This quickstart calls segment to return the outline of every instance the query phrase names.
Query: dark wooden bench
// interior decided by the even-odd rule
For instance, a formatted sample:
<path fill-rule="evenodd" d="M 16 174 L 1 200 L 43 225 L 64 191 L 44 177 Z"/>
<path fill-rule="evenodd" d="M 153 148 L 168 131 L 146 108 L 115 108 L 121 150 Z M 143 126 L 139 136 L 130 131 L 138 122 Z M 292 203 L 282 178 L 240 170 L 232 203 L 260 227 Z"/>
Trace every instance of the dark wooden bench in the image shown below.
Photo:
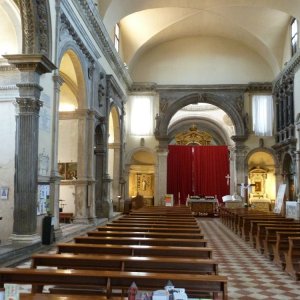
<path fill-rule="evenodd" d="M 153 238 L 131 237 L 97 237 L 79 236 L 74 238 L 75 243 L 96 244 L 111 244 L 126 245 L 124 244 L 131 245 L 140 245 L 173 246 L 198 247 L 203 247 L 207 246 L 207 240 L 203 239 L 186 239 L 164 238 Z"/>
<path fill-rule="evenodd" d="M 276 226 L 279 222 L 289 223 L 295 221 L 292 219 L 283 219 L 279 220 L 269 219 L 263 220 L 259 219 L 255 219 L 250 221 L 251 225 L 250 224 L 249 241 L 251 246 L 256 247 L 256 242 L 257 228 L 257 224 L 263 223 L 264 224 L 268 224 Z"/>
<path fill-rule="evenodd" d="M 32 284 L 32 292 L 41 293 L 45 285 L 49 285 L 69 287 L 70 293 L 77 294 L 82 290 L 86 293 L 101 292 L 109 298 L 114 292 L 119 289 L 127 292 L 128 288 L 134 281 L 138 287 L 144 290 L 152 290 L 162 289 L 170 279 L 175 287 L 185 287 L 188 296 L 201 298 L 204 294 L 208 293 L 213 297 L 218 294 L 222 294 L 222 299 L 228 299 L 227 288 L 227 277 L 218 275 L 181 274 L 179 273 L 133 272 L 107 271 L 83 270 L 65 270 L 43 269 L 29 269 L 7 268 L 0 268 L 0 287 L 3 288 L 5 283 L 27 284 Z"/>
<path fill-rule="evenodd" d="M 212 259 L 181 258 L 175 257 L 154 256 L 150 257 L 146 256 L 107 255 L 106 254 L 100 255 L 78 254 L 36 254 L 31 257 L 31 268 L 46 267 L 56 267 L 59 269 L 82 269 L 105 270 L 140 272 L 153 272 L 180 273 L 203 274 L 218 274 L 218 266 L 216 261 Z"/>
<path fill-rule="evenodd" d="M 272 245 L 274 256 L 273 262 L 277 265 L 283 269 L 285 269 L 286 265 L 285 257 L 283 252 L 287 252 L 289 248 L 289 237 L 300 237 L 300 230 L 297 232 L 286 231 L 282 232 L 283 231 L 276 232 L 276 243 Z"/>
<path fill-rule="evenodd" d="M 65 295 L 53 294 L 31 293 L 20 293 L 19 295 L 19 299 L 22 300 L 107 300 L 107 296 L 87 295 Z M 114 297 L 109 299 L 113 300 L 122 300 L 122 298 L 120 297 Z"/>
<path fill-rule="evenodd" d="M 263 253 L 264 249 L 264 241 L 266 234 L 266 228 L 271 227 L 269 226 L 274 227 L 268 223 L 258 223 L 257 225 L 256 244 L 256 250 L 261 253 Z M 276 224 L 276 227 L 287 228 L 299 228 L 300 230 L 300 224 L 293 223 L 289 223 L 283 222 L 282 224 L 279 220 Z"/>
<path fill-rule="evenodd" d="M 296 280 L 300 280 L 300 237 L 288 237 L 289 243 L 289 247 L 287 252 L 284 252 L 286 264 L 285 272 L 286 272 L 290 275 Z"/>
<path fill-rule="evenodd" d="M 179 219 L 175 218 L 168 218 L 162 219 L 154 216 L 152 217 L 141 217 L 125 216 L 127 217 L 122 217 L 116 220 L 117 221 L 122 222 L 126 222 L 128 221 L 132 223 L 135 222 L 150 222 L 158 224 L 161 223 L 175 223 L 196 225 L 198 224 L 195 218 L 188 218 L 184 219 L 184 218 Z"/>
<path fill-rule="evenodd" d="M 59 222 L 62 223 L 71 223 L 73 220 L 73 213 L 60 212 L 59 215 Z"/>
<path fill-rule="evenodd" d="M 171 231 L 175 233 L 187 233 L 192 234 L 197 233 L 201 233 L 201 229 L 199 228 L 191 228 L 193 229 L 187 228 L 174 228 L 170 229 L 166 227 L 160 228 L 162 227 L 154 227 L 156 228 L 144 226 L 140 227 L 138 225 L 134 226 L 112 226 L 108 225 L 106 226 L 100 226 L 96 228 L 99 231 L 107 231 L 105 230 L 114 231 L 119 231 L 132 232 L 130 231 L 139 232 L 169 232 Z"/>
<path fill-rule="evenodd" d="M 170 256 L 177 257 L 181 260 L 181 257 L 198 258 L 207 258 L 211 259 L 213 251 L 212 248 L 206 247 L 195 247 L 163 246 L 156 246 L 134 245 L 122 245 L 92 244 L 61 243 L 57 243 L 57 253 L 73 253 L 77 254 L 81 253 L 90 254 L 117 254 L 121 255 L 144 256 L 162 256 L 166 257 Z"/>
<path fill-rule="evenodd" d="M 287 226 L 287 224 L 285 224 L 281 226 L 275 226 L 269 227 L 269 226 L 265 228 L 265 236 L 263 240 L 263 250 L 264 256 L 270 259 L 271 261 L 274 258 L 273 247 L 276 243 L 277 239 L 276 233 L 281 231 L 285 232 L 289 231 L 290 233 L 294 232 L 299 233 L 300 231 L 300 225 L 295 226 Z"/>
<path fill-rule="evenodd" d="M 121 231 L 88 231 L 86 234 L 89 236 L 97 236 L 126 237 L 142 237 L 163 238 L 171 238 L 190 239 L 192 234 L 188 233 L 175 233 L 171 231 L 169 232 L 137 232 L 133 231 L 129 232 Z M 193 238 L 199 239 L 203 239 L 204 235 L 200 233 L 193 233 Z"/>
<path fill-rule="evenodd" d="M 268 214 L 264 215 L 260 214 L 259 215 L 255 214 L 256 215 L 248 215 L 240 216 L 239 219 L 238 226 L 238 230 L 237 232 L 243 239 L 248 240 L 249 238 L 249 234 L 251 226 L 251 221 L 254 220 L 268 221 L 269 220 L 285 220 L 286 218 L 276 214 Z"/>
<path fill-rule="evenodd" d="M 136 227 L 155 228 L 163 228 L 174 229 L 178 228 L 183 229 L 194 229 L 198 230 L 199 229 L 199 225 L 189 225 L 176 223 L 172 223 L 166 224 L 168 223 L 160 224 L 155 224 L 150 222 L 148 223 L 142 223 L 120 222 L 110 222 L 112 223 L 108 223 L 107 226 L 112 227 Z"/>

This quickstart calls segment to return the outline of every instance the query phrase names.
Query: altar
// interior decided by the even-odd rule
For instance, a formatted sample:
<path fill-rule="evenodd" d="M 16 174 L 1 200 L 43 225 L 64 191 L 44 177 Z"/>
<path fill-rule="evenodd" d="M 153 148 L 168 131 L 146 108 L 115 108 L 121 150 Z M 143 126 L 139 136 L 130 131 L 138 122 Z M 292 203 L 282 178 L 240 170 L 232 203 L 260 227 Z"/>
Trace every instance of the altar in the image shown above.
<path fill-rule="evenodd" d="M 202 198 L 198 197 L 191 197 L 187 199 L 186 205 L 188 205 L 191 209 L 192 213 L 199 216 L 217 216 L 218 214 L 218 202 L 216 198 L 214 197 L 206 197 Z"/>

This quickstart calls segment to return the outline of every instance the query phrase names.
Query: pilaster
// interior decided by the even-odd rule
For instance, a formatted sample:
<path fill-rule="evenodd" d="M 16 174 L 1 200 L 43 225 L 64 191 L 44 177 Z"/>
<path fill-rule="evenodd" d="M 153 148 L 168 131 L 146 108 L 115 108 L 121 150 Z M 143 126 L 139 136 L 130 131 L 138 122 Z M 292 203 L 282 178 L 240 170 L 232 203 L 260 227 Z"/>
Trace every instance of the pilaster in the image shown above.
<path fill-rule="evenodd" d="M 154 205 L 162 205 L 163 201 L 164 201 L 164 197 L 167 193 L 167 161 L 168 149 L 169 148 L 165 147 L 163 148 L 159 148 L 157 151 L 157 158 L 156 175 L 156 179 L 155 177 L 156 182 L 155 197 L 154 196 L 155 201 Z"/>

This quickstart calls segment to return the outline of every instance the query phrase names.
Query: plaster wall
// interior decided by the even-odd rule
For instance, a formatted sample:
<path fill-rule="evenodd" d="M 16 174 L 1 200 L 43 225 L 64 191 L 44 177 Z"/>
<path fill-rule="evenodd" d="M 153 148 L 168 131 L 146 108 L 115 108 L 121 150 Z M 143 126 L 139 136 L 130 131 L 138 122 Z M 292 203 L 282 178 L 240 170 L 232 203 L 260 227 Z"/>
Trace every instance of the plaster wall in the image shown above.
<path fill-rule="evenodd" d="M 65 201 L 61 203 L 64 203 L 63 212 L 68 212 L 76 214 L 75 213 L 75 185 L 61 185 L 60 188 L 60 199 Z"/>
<path fill-rule="evenodd" d="M 14 198 L 14 173 L 15 165 L 14 161 L 15 155 L 15 132 L 16 128 L 15 119 L 15 108 L 12 100 L 7 100 L 7 101 L 0 99 L 0 118 L 1 122 L 0 139 L 1 143 L 0 168 L 0 187 L 8 187 L 8 199 L 0 199 L 0 216 L 3 218 L 0 221 L 0 240 L 7 240 L 12 232 L 13 220 Z"/>
<path fill-rule="evenodd" d="M 262 57 L 250 49 L 241 44 L 229 39 L 209 37 L 192 37 L 181 40 L 176 40 L 164 43 L 160 46 L 152 49 L 145 53 L 131 71 L 133 80 L 137 82 L 155 82 L 159 84 L 246 84 L 250 82 L 271 81 L 275 78 L 271 68 Z"/>
<path fill-rule="evenodd" d="M 298 69 L 295 74 L 294 81 L 294 104 L 295 120 L 297 120 L 297 116 L 300 112 L 300 70 Z M 300 147 L 300 142 L 298 138 L 297 140 L 297 149 L 299 149 Z M 297 135 L 297 131 L 296 133 L 296 137 L 298 137 Z"/>
<path fill-rule="evenodd" d="M 77 155 L 78 143 L 77 145 L 78 137 L 78 120 L 77 120 L 71 119 L 73 120 L 60 120 L 59 123 L 59 131 L 58 154 L 58 161 L 61 162 L 77 162 Z"/>

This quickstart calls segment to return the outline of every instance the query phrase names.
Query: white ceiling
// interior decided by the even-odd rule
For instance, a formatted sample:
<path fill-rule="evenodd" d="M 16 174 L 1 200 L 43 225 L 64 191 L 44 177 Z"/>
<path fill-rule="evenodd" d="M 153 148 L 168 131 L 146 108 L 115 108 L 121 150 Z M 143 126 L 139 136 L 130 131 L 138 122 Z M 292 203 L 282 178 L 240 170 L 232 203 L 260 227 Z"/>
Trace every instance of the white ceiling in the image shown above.
<path fill-rule="evenodd" d="M 114 25 L 119 22 L 121 23 L 122 45 L 123 45 L 121 54 L 124 60 L 129 66 L 136 63 L 141 55 L 150 49 L 168 41 L 179 40 L 189 36 L 202 36 L 227 38 L 242 44 L 259 54 L 270 66 L 276 75 L 284 65 L 284 46 L 287 35 L 287 28 L 292 16 L 300 18 L 300 0 L 294 0 L 98 0 L 98 7 L 109 34 L 113 34 Z"/>

